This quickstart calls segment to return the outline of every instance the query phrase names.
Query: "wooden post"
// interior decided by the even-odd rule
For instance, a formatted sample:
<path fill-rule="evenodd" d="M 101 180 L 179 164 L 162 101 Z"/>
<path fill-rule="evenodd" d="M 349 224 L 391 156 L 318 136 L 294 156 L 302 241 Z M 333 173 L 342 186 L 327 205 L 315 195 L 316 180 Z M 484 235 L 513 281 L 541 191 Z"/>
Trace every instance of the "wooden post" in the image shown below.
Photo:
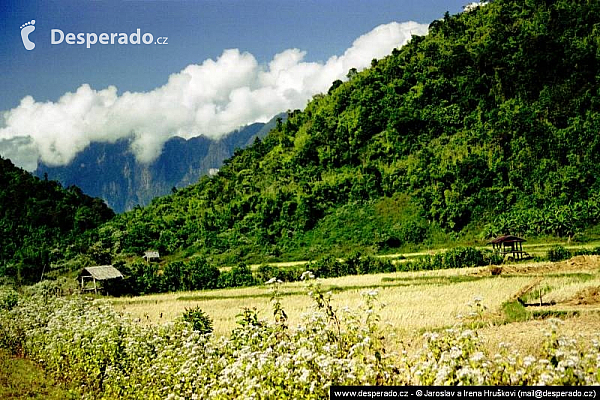
<path fill-rule="evenodd" d="M 519 243 L 521 253 L 521 257 L 523 257 L 523 251 L 522 242 Z"/>

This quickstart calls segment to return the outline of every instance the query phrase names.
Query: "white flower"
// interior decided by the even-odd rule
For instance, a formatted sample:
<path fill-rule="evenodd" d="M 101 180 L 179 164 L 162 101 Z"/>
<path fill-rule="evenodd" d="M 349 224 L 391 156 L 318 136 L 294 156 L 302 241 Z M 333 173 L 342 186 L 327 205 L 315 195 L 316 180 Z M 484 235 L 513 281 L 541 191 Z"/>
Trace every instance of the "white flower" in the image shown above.
<path fill-rule="evenodd" d="M 523 361 L 523 365 L 526 367 L 528 367 L 533 364 L 536 360 L 536 358 L 532 356 L 526 356 Z"/>
<path fill-rule="evenodd" d="M 450 351 L 450 357 L 454 359 L 458 358 L 462 356 L 462 351 L 459 347 L 455 346 L 453 346 Z"/>
<path fill-rule="evenodd" d="M 298 379 L 299 379 L 300 382 L 304 382 L 304 383 L 308 382 L 310 375 L 310 370 L 306 369 L 307 368 L 302 368 L 302 372 Z"/>
<path fill-rule="evenodd" d="M 301 276 L 301 280 L 310 280 L 315 278 L 314 274 L 312 272 L 307 270 L 308 271 L 303 272 Z"/>
<path fill-rule="evenodd" d="M 471 330 L 465 330 L 461 332 L 461 338 L 473 338 L 475 337 L 475 333 Z"/>

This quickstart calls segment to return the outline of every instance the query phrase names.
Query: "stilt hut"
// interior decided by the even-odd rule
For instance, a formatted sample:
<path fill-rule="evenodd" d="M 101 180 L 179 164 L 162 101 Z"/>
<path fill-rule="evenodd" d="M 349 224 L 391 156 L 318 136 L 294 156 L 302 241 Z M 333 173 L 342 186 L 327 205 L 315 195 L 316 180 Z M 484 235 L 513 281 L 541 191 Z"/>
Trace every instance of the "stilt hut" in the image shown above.
<path fill-rule="evenodd" d="M 122 273 L 113 266 L 111 265 L 100 266 L 88 267 L 84 268 L 79 277 L 81 285 L 81 291 L 94 291 L 97 295 L 98 291 L 98 281 L 103 282 L 107 280 L 118 279 L 122 279 L 123 277 Z M 94 284 L 90 286 L 86 284 L 90 281 Z"/>
<path fill-rule="evenodd" d="M 492 244 L 493 250 L 503 256 L 510 255 L 515 259 L 522 259 L 529 254 L 523 251 L 522 243 L 527 240 L 514 236 L 510 235 L 505 235 L 494 239 L 487 243 Z"/>

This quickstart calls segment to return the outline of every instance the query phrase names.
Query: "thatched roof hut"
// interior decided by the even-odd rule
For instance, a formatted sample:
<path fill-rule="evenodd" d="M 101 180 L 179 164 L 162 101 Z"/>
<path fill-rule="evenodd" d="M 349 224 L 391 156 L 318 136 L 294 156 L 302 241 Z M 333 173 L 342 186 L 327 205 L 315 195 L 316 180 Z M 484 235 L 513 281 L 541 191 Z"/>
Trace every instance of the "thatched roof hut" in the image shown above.
<path fill-rule="evenodd" d="M 102 265 L 104 266 L 85 267 L 79 276 L 81 283 L 81 291 L 91 291 L 93 290 L 96 294 L 98 290 L 97 283 L 99 281 L 103 281 L 115 279 L 122 279 L 123 277 L 122 273 L 112 265 Z M 93 287 L 87 289 L 85 286 L 86 281 L 91 281 L 89 280 L 93 281 Z"/>
<path fill-rule="evenodd" d="M 505 235 L 494 239 L 488 242 L 488 244 L 492 244 L 493 250 L 504 256 L 510 254 L 516 259 L 520 259 L 525 257 L 527 253 L 523 251 L 522 243 L 527 241 L 526 240 L 516 236 L 510 235 Z"/>

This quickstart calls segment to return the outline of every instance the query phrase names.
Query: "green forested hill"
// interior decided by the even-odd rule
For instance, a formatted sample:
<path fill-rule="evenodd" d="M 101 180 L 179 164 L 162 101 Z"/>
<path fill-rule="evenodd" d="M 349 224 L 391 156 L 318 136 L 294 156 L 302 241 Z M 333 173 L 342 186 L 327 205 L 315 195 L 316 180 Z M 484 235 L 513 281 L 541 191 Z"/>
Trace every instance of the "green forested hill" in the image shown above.
<path fill-rule="evenodd" d="M 512 1 L 498 0 L 480 8 L 432 22 L 427 37 L 414 37 L 411 42 L 363 72 L 349 71 L 347 82 L 336 81 L 326 94 L 316 96 L 303 111 L 295 110 L 263 140 L 234 155 L 215 177 L 153 202 L 151 206 L 124 214 L 100 229 L 100 243 L 116 252 L 135 253 L 154 246 L 167 253 L 182 250 L 241 258 L 259 254 L 307 256 L 354 246 L 392 247 L 432 240 L 441 235 L 455 236 L 467 231 L 490 236 L 501 232 L 569 236 L 600 221 L 600 71 L 600 1 L 542 0 Z"/>
<path fill-rule="evenodd" d="M 70 256 L 70 252 L 79 253 L 81 249 L 73 249 L 66 245 L 76 237 L 86 231 L 94 228 L 112 218 L 114 214 L 101 199 L 92 198 L 82 193 L 80 189 L 74 186 L 65 189 L 57 182 L 38 179 L 27 172 L 15 166 L 11 162 L 0 157 L 0 277 L 5 276 L 13 277 L 19 282 L 28 282 L 39 280 L 44 269 L 48 273 L 51 262 Z"/>

